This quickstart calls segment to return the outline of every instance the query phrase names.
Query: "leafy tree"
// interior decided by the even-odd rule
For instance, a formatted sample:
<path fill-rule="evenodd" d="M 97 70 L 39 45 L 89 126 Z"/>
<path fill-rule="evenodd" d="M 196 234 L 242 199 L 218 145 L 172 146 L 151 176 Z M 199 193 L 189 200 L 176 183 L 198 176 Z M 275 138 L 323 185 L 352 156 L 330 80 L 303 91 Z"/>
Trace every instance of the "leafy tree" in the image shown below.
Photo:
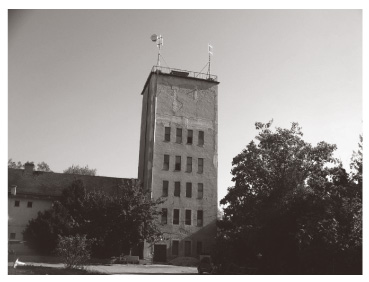
<path fill-rule="evenodd" d="M 37 166 L 37 171 L 39 171 L 52 172 L 48 164 L 44 162 L 40 162 L 42 163 L 38 163 Z"/>
<path fill-rule="evenodd" d="M 73 230 L 73 222 L 70 217 L 67 210 L 59 201 L 53 203 L 53 205 L 51 209 L 41 212 L 39 212 L 37 218 L 31 219 L 23 233 L 23 237 L 26 242 L 28 246 L 36 250 L 41 254 L 51 254 L 56 247 L 58 236 L 59 235 L 63 236 L 71 234 Z"/>
<path fill-rule="evenodd" d="M 156 219 L 159 214 L 157 207 L 161 200 L 152 201 L 149 195 L 143 192 L 140 184 L 135 184 L 128 186 L 118 186 L 113 193 L 108 195 L 102 191 L 87 191 L 84 186 L 82 181 L 76 180 L 68 188 L 64 190 L 59 201 L 55 203 L 51 210 L 40 213 L 38 217 L 30 222 L 27 227 L 24 234 L 25 240 L 30 242 L 31 245 L 42 251 L 52 252 L 55 248 L 57 244 L 57 235 L 66 236 L 80 234 L 86 234 L 88 239 L 95 239 L 92 248 L 93 255 L 99 257 L 109 257 L 113 255 L 119 255 L 123 252 L 127 253 L 144 240 L 151 242 L 155 240 L 161 235 L 157 225 Z"/>
<path fill-rule="evenodd" d="M 19 161 L 17 163 L 13 161 L 12 161 L 11 157 L 9 160 L 8 158 L 8 168 L 21 169 L 23 168 L 23 164 Z"/>
<path fill-rule="evenodd" d="M 62 236 L 58 235 L 58 241 L 56 251 L 58 255 L 62 258 L 66 268 L 79 268 L 83 267 L 90 258 L 91 252 L 90 248 L 93 241 L 86 239 L 86 235 L 81 236 L 78 234 L 74 236 Z"/>
<path fill-rule="evenodd" d="M 76 166 L 72 165 L 63 171 L 63 173 L 72 174 L 87 175 L 96 176 L 96 169 L 90 169 L 87 164 L 85 167 L 84 167 L 77 165 Z"/>
<path fill-rule="evenodd" d="M 354 216 L 360 217 L 359 209 L 353 209 L 353 203 L 357 202 L 356 198 L 357 192 L 353 187 L 348 175 L 342 166 L 333 156 L 336 146 L 321 142 L 313 146 L 302 139 L 303 134 L 297 123 L 293 123 L 290 129 L 276 128 L 275 132 L 270 129 L 272 122 L 266 124 L 258 123 L 254 124 L 259 133 L 256 138 L 257 142 L 251 141 L 243 151 L 233 159 L 232 179 L 236 185 L 227 189 L 228 193 L 220 203 L 225 206 L 223 219 L 218 223 L 221 232 L 217 241 L 236 261 L 246 264 L 255 263 L 257 253 L 262 253 L 262 272 L 267 273 L 283 273 L 287 274 L 356 272 L 360 271 L 347 262 L 352 250 L 361 246 L 360 238 L 356 236 L 356 246 L 350 238 Z M 358 262 L 357 257 L 352 262 Z"/>

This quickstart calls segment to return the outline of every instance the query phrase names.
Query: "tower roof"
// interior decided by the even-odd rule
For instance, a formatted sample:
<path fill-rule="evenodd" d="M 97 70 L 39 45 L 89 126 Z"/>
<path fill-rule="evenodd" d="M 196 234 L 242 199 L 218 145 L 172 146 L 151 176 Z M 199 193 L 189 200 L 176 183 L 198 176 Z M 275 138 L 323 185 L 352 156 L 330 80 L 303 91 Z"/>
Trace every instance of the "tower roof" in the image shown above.
<path fill-rule="evenodd" d="M 219 84 L 217 76 L 209 74 L 178 69 L 165 67 L 157 66 L 153 66 L 149 75 L 142 90 L 141 95 L 143 94 L 152 75 L 155 74 L 163 75 L 168 76 L 182 77 L 190 79 L 205 81 L 213 83 Z"/>

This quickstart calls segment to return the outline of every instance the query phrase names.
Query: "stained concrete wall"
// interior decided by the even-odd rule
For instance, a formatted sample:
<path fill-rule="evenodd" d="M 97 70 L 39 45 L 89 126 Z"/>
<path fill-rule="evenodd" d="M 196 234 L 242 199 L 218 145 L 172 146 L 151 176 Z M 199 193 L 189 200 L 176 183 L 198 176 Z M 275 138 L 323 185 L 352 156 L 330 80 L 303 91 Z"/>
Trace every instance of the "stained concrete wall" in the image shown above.
<path fill-rule="evenodd" d="M 217 134 L 218 130 L 217 121 L 217 83 L 199 79 L 187 78 L 161 74 L 152 74 L 143 95 L 143 109 L 148 108 L 154 111 L 146 119 L 149 123 L 150 127 L 150 138 L 145 140 L 148 146 L 142 154 L 146 154 L 147 160 L 141 159 L 139 177 L 145 169 L 144 181 L 146 189 L 151 189 L 152 197 L 156 199 L 162 196 L 163 180 L 169 181 L 169 191 L 165 201 L 160 208 L 168 208 L 168 224 L 161 226 L 164 234 L 164 240 L 159 243 L 167 246 L 167 260 L 174 258 L 172 254 L 172 240 L 180 240 L 179 256 L 184 256 L 184 241 L 191 241 L 192 248 L 191 255 L 196 256 L 196 249 L 197 241 L 202 241 L 203 251 L 210 253 L 216 236 L 217 196 Z M 173 209 L 180 209 L 180 225 L 173 225 Z M 173 196 L 175 181 L 181 181 L 181 197 Z M 175 156 L 181 156 L 182 162 L 181 171 L 174 171 Z M 197 199 L 197 183 L 203 183 L 204 194 L 203 199 Z M 197 227 L 197 210 L 203 210 L 203 227 Z M 169 171 L 163 170 L 164 153 L 170 156 L 170 162 Z M 165 143 L 164 139 L 165 127 L 171 127 L 171 141 Z M 203 146 L 198 146 L 198 131 L 204 131 L 205 137 L 205 142 Z M 198 158 L 204 158 L 204 172 L 201 174 L 197 172 Z M 186 190 L 186 182 L 192 182 L 192 198 L 187 198 L 185 194 Z M 182 128 L 182 144 L 176 144 L 176 128 Z M 185 209 L 191 210 L 191 225 L 185 225 Z M 188 130 L 193 130 L 193 145 L 186 144 Z M 187 157 L 192 157 L 192 172 L 186 172 L 186 165 Z M 141 128 L 141 147 L 143 133 Z M 153 137 L 151 131 L 155 132 Z"/>

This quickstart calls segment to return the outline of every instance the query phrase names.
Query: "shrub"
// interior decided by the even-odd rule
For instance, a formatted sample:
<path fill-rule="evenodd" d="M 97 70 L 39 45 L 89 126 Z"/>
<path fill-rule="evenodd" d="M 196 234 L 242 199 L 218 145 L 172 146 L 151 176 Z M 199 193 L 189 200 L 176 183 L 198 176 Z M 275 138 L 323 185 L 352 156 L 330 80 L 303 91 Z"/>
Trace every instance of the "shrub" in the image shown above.
<path fill-rule="evenodd" d="M 62 236 L 58 235 L 58 242 L 56 250 L 57 254 L 62 258 L 66 268 L 78 268 L 83 267 L 88 259 L 90 259 L 90 250 L 91 244 L 93 240 L 86 239 L 86 235 L 79 236 L 78 234 L 74 236 Z"/>

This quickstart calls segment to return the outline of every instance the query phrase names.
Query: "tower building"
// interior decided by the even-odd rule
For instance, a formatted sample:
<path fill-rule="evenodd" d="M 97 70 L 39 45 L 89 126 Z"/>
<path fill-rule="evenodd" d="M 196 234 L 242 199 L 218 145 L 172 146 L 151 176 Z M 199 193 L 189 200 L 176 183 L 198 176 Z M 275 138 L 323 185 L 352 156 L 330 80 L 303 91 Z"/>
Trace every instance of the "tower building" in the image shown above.
<path fill-rule="evenodd" d="M 177 257 L 197 257 L 201 254 L 210 254 L 214 245 L 216 233 L 217 203 L 217 137 L 218 131 L 217 120 L 218 104 L 217 106 L 218 84 L 217 77 L 213 75 L 154 66 L 149 75 L 143 89 L 140 147 L 138 174 L 138 178 L 143 184 L 144 189 L 150 191 L 153 199 L 162 197 L 166 200 L 160 207 L 162 212 L 161 221 L 163 239 L 150 246 L 145 243 L 144 258 L 153 255 L 154 262 L 169 261 Z"/>

